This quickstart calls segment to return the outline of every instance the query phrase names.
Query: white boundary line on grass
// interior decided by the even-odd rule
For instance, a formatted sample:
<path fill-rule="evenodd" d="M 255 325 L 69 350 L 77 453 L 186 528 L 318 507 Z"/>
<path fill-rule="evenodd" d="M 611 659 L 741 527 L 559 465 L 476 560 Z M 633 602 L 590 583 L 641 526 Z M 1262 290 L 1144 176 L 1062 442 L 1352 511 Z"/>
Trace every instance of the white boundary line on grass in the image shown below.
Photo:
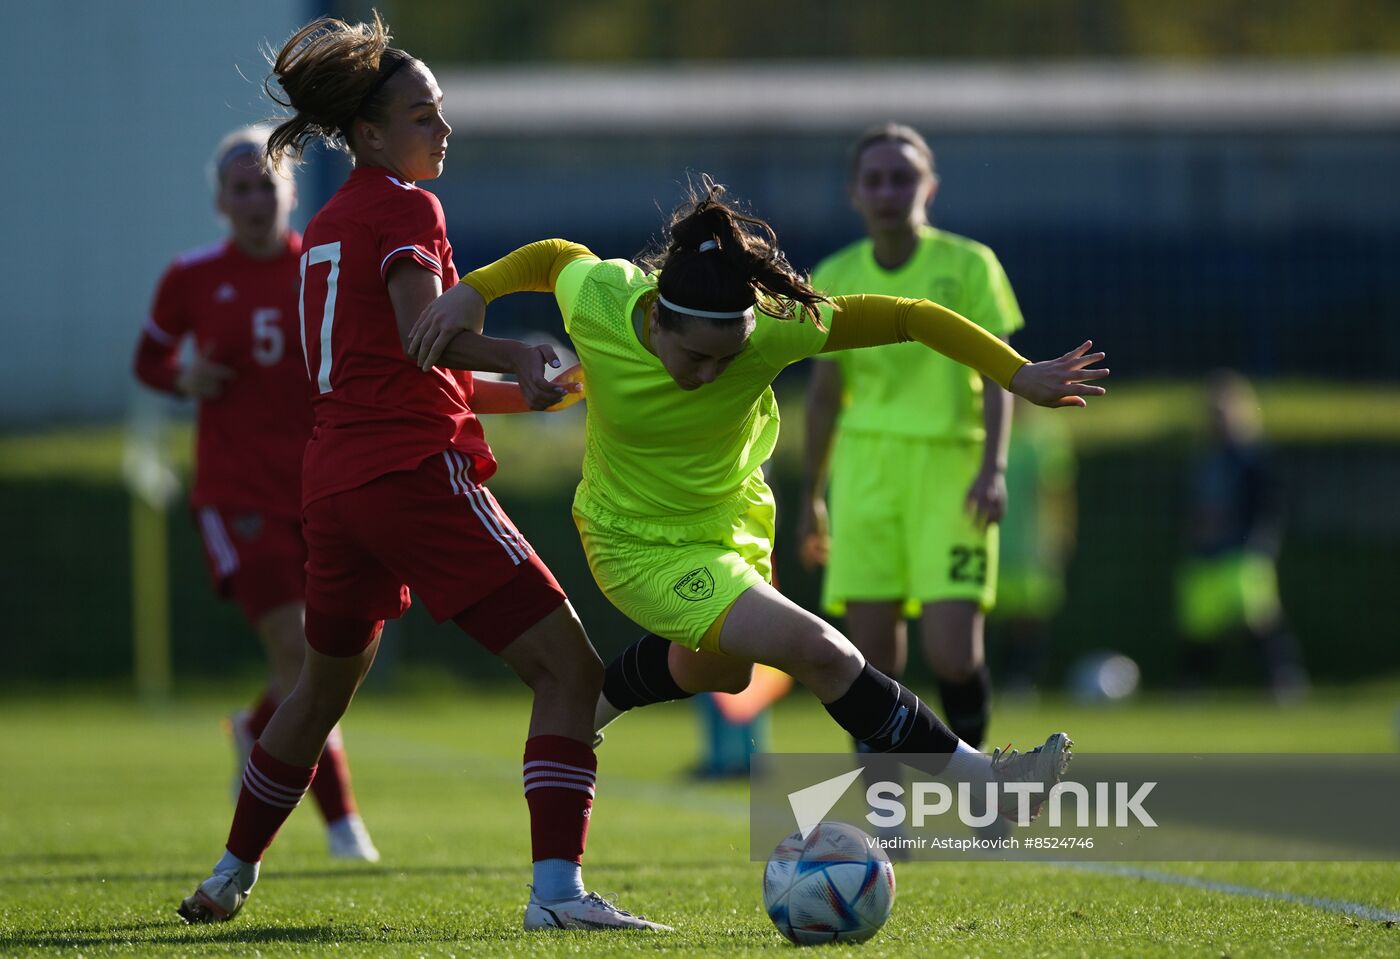
<path fill-rule="evenodd" d="M 1381 922 L 1400 922 L 1400 912 L 1394 912 L 1361 903 L 1271 890 L 1123 864 L 1099 862 L 1059 862 L 1056 866 L 1080 871 L 1141 879 L 1149 881 L 1262 900 L 1278 901 L 1307 906 L 1360 919 Z"/>
<path fill-rule="evenodd" d="M 1355 918 L 1379 922 L 1400 922 L 1400 913 L 1361 903 L 1272 890 L 1112 862 L 1053 862 L 1046 865 L 1097 874 L 1127 877 L 1223 894 L 1310 907 Z M 621 800 L 678 807 L 723 818 L 747 817 L 748 804 L 726 797 L 705 795 L 703 791 L 606 774 L 599 777 L 601 786 Z M 427 743 L 411 743 L 391 734 L 387 736 L 366 731 L 357 733 L 357 737 L 392 741 L 395 746 L 394 760 L 402 763 L 439 769 L 470 765 L 475 773 L 504 781 L 518 781 L 518 765 L 498 757 L 484 756 L 450 746 Z"/>

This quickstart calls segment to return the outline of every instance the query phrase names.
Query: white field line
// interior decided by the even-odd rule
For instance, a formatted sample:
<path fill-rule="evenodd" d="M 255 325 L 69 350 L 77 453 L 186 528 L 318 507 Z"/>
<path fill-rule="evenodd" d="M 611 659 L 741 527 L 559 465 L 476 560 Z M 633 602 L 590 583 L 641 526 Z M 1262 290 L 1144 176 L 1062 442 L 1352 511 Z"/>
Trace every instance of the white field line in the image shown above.
<path fill-rule="evenodd" d="M 1135 866 L 1105 862 L 1090 862 L 1068 863 L 1060 862 L 1055 866 L 1086 872 L 1133 878 L 1236 896 L 1307 906 L 1360 919 L 1382 922 L 1400 922 L 1400 913 L 1360 903 L 1266 889 Z"/>
<path fill-rule="evenodd" d="M 1266 889 L 1111 862 L 1050 863 L 1050 865 L 1084 872 L 1132 878 L 1222 894 L 1310 907 L 1354 918 L 1380 922 L 1400 922 L 1400 913 L 1366 904 Z M 521 773 L 520 765 L 500 757 L 486 756 L 446 746 L 414 742 L 365 730 L 356 732 L 355 740 L 385 747 L 394 762 L 431 769 L 459 768 L 475 777 L 519 784 Z M 746 817 L 749 809 L 748 802 L 715 795 L 701 787 L 687 789 L 676 785 L 609 775 L 601 771 L 598 780 L 600 801 L 630 801 L 657 804 L 727 819 Z"/>

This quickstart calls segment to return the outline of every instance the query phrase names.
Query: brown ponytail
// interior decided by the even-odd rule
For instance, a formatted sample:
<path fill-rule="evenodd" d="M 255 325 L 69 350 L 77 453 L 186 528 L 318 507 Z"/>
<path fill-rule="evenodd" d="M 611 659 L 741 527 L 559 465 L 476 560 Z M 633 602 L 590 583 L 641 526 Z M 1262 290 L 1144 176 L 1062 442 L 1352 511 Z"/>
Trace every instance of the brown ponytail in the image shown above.
<path fill-rule="evenodd" d="M 273 101 L 295 113 L 279 124 L 268 138 L 267 157 L 276 165 L 287 155 L 298 161 L 309 144 L 318 139 L 333 149 L 349 150 L 352 121 L 361 117 L 379 123 L 389 98 L 382 88 L 391 74 L 413 58 L 404 51 L 389 47 L 391 35 L 376 10 L 372 23 L 351 24 L 324 16 L 299 29 L 271 60 L 272 74 L 264 83 L 265 92 Z M 274 77 L 283 92 L 279 94 L 272 86 Z"/>
<path fill-rule="evenodd" d="M 758 304 L 764 312 L 784 319 L 807 318 L 821 325 L 816 305 L 826 300 L 803 275 L 794 270 L 777 244 L 776 234 L 767 222 L 726 201 L 726 189 L 703 174 L 698 185 L 692 182 L 685 200 L 674 211 L 659 248 L 640 257 L 639 266 L 660 272 L 659 287 L 662 296 L 673 303 L 695 309 L 719 312 L 741 311 Z M 658 322 L 665 328 L 674 329 L 681 320 L 673 311 L 658 305 Z M 718 247 L 699 250 L 708 241 L 714 241 Z"/>

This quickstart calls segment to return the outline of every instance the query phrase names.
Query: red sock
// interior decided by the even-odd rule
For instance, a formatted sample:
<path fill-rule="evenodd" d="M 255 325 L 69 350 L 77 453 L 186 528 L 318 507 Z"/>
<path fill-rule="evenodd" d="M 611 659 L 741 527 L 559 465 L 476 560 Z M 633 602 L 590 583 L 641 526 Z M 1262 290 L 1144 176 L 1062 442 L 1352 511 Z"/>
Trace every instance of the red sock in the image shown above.
<path fill-rule="evenodd" d="M 260 743 L 255 743 L 244 777 L 227 845 L 228 851 L 245 862 L 259 862 L 281 826 L 300 801 L 315 774 L 317 767 L 298 767 L 279 761 L 263 750 Z"/>
<path fill-rule="evenodd" d="M 350 776 L 339 727 L 334 727 L 321 756 L 310 789 L 324 819 L 329 824 L 357 811 L 351 790 Z"/>
<path fill-rule="evenodd" d="M 311 783 L 311 792 L 326 823 L 332 823 L 357 811 L 350 785 L 350 776 L 339 729 L 337 726 L 332 732 L 317 767 L 317 772 Z M 255 741 L 260 737 L 278 706 L 278 701 L 266 690 L 249 715 L 246 726 Z"/>
<path fill-rule="evenodd" d="M 247 721 L 247 727 L 254 741 L 260 738 L 267 724 L 275 712 L 279 704 L 270 691 L 265 690 L 249 715 Z"/>
<path fill-rule="evenodd" d="M 532 860 L 563 859 L 581 863 L 594 796 L 597 763 L 593 748 L 582 742 L 557 735 L 541 735 L 527 740 L 524 756 L 524 790 L 530 813 L 531 826 Z"/>

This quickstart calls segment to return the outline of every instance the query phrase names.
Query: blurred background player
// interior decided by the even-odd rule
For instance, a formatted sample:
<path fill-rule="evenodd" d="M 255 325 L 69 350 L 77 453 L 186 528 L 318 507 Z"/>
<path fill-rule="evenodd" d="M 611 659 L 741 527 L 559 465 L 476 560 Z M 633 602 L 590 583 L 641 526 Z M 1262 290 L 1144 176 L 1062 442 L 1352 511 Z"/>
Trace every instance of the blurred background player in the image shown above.
<path fill-rule="evenodd" d="M 851 640 L 878 669 L 898 679 L 907 664 L 906 616 L 921 611 L 921 646 L 938 683 L 947 724 L 962 741 L 981 747 L 990 715 L 990 680 L 984 653 L 984 615 L 996 599 L 998 524 L 1007 506 L 1005 474 L 1012 410 L 1010 397 L 996 382 L 915 342 L 876 349 L 835 352 L 814 366 L 807 407 L 807 436 L 798 536 L 807 567 L 827 560 L 823 605 L 832 613 L 844 612 Z M 1003 340 L 1024 324 L 1001 263 L 986 246 L 930 226 L 927 212 L 939 186 L 932 152 L 917 130 L 891 123 L 866 131 L 851 148 L 848 171 L 849 196 L 869 235 L 823 260 L 813 273 L 812 284 L 827 295 L 876 294 L 930 299 L 961 314 Z M 822 498 L 830 458 L 830 542 L 827 546 L 827 506 Z"/>
<path fill-rule="evenodd" d="M 1259 650 L 1274 697 L 1284 703 L 1305 695 L 1309 683 L 1297 644 L 1287 625 L 1278 593 L 1276 560 L 1281 538 L 1282 512 L 1279 491 L 1263 437 L 1258 397 L 1249 381 L 1237 372 L 1222 369 L 1212 376 L 1207 391 L 1208 438 L 1206 447 L 1193 464 L 1189 489 L 1187 557 L 1178 580 L 1178 621 L 1184 638 L 1183 665 L 1188 685 L 1207 681 L 1216 670 L 1222 641 L 1242 633 Z"/>
<path fill-rule="evenodd" d="M 775 447 L 779 420 L 771 383 L 784 368 L 815 353 L 916 340 L 978 368 L 1046 406 L 1080 405 L 1105 390 L 1089 383 L 1108 375 L 1087 343 L 1051 362 L 1031 363 L 973 323 L 932 302 L 873 296 L 824 297 L 790 267 L 769 224 L 727 202 L 724 189 L 706 179 L 672 215 L 663 246 L 638 264 L 598 258 L 582 245 L 554 239 L 532 243 L 481 269 L 432 305 L 410 332 L 409 347 L 425 369 L 437 360 L 444 341 L 482 324 L 486 305 L 500 295 L 527 290 L 553 290 L 589 385 L 585 456 L 573 511 L 590 569 L 607 599 L 651 633 L 612 662 L 607 673 L 624 672 L 634 700 L 599 699 L 600 725 L 628 709 L 704 691 L 739 691 L 748 686 L 755 661 L 781 669 L 812 691 L 837 723 L 871 752 L 928 755 L 929 772 L 978 785 L 1010 780 L 1057 782 L 1068 762 L 1069 738 L 1060 732 L 1026 755 L 984 754 L 959 739 L 918 697 L 875 667 L 839 631 L 778 593 L 770 584 L 775 503 L 760 469 Z"/>
<path fill-rule="evenodd" d="M 216 591 L 236 603 L 264 646 L 270 666 L 267 685 L 253 707 L 233 714 L 231 726 L 240 778 L 253 745 L 278 705 L 294 687 L 304 657 L 305 559 L 300 517 L 302 457 L 312 430 L 311 396 L 297 328 L 301 237 L 288 224 L 297 197 L 289 168 L 270 169 L 264 157 L 270 127 L 254 126 L 233 131 L 219 144 L 210 166 L 217 208 L 230 230 L 226 239 L 179 256 L 165 272 L 136 350 L 136 376 L 150 388 L 193 399 L 197 405 L 197 435 L 191 504 L 203 538 L 206 560 Z M 339 727 L 329 737 L 310 789 L 326 822 L 330 855 L 376 862 L 380 858 L 357 812 Z"/>
<path fill-rule="evenodd" d="M 1066 569 L 1074 547 L 1077 526 L 1076 463 L 1071 435 L 1063 421 L 1024 401 L 1016 399 L 1015 424 L 1008 449 L 1006 479 L 1008 509 L 999 524 L 999 564 L 996 605 L 988 614 L 989 648 L 999 688 L 1019 692 L 1033 692 L 1044 679 L 1049 655 L 1049 625 L 1064 600 Z"/>
<path fill-rule="evenodd" d="M 715 779 L 742 777 L 748 775 L 751 755 L 770 749 L 771 723 L 771 706 L 792 688 L 792 679 L 786 673 L 765 665 L 755 665 L 749 685 L 738 693 L 710 692 L 694 697 L 701 728 L 700 759 L 695 770 L 696 778 Z"/>
<path fill-rule="evenodd" d="M 474 411 L 473 368 L 517 374 L 517 407 L 544 408 L 563 399 L 566 391 L 543 378 L 546 364 L 559 364 L 551 349 L 463 332 L 447 344 L 439 366 L 420 370 L 404 351 L 411 322 L 457 277 L 439 200 L 415 184 L 441 175 L 451 128 L 442 115 L 443 94 L 427 65 L 389 43 L 389 31 L 376 14 L 373 23 L 353 25 L 323 17 L 298 30 L 277 53 L 266 88 L 273 99 L 296 112 L 270 134 L 267 153 L 274 164 L 319 140 L 351 153 L 355 169 L 308 226 L 300 265 L 302 330 L 316 423 L 305 457 L 302 513 L 307 549 L 306 655 L 300 677 L 254 744 L 223 857 L 178 910 L 188 922 L 226 921 L 242 909 L 254 885 L 263 855 L 316 774 L 321 751 L 374 661 L 385 618 L 399 618 L 410 606 L 410 587 L 438 622 L 450 620 L 505 662 L 535 694 L 523 764 L 524 791 L 530 814 L 533 880 L 524 918 L 525 929 L 664 929 L 584 891 L 580 870 L 595 789 L 592 719 L 602 680 L 602 664 L 552 574 L 483 484 L 497 467 Z"/>

